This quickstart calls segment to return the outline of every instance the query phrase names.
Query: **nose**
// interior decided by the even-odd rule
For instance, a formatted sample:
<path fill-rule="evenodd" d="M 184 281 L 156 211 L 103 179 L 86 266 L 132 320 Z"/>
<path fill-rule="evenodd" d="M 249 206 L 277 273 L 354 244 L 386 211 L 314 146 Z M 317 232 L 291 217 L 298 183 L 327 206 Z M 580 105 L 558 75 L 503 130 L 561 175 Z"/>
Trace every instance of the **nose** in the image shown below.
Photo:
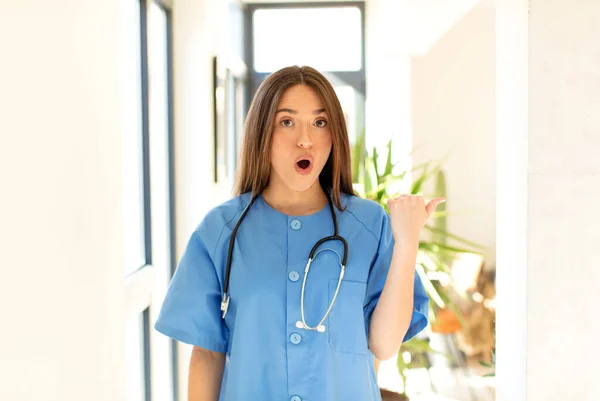
<path fill-rule="evenodd" d="M 305 128 L 300 129 L 300 134 L 297 142 L 297 146 L 303 149 L 310 149 L 313 145 L 312 140 L 309 134 L 309 129 Z"/>

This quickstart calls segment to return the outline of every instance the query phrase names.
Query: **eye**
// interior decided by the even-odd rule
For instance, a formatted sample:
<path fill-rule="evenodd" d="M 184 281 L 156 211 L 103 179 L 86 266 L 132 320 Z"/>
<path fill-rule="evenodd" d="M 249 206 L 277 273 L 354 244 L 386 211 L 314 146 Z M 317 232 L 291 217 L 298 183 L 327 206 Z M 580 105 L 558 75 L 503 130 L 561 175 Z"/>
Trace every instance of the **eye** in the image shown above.
<path fill-rule="evenodd" d="M 315 124 L 318 128 L 325 128 L 328 124 L 329 123 L 325 120 L 321 119 L 316 121 Z"/>
<path fill-rule="evenodd" d="M 284 127 L 290 127 L 294 125 L 292 120 L 290 119 L 285 119 L 281 121 L 280 124 L 281 125 Z"/>

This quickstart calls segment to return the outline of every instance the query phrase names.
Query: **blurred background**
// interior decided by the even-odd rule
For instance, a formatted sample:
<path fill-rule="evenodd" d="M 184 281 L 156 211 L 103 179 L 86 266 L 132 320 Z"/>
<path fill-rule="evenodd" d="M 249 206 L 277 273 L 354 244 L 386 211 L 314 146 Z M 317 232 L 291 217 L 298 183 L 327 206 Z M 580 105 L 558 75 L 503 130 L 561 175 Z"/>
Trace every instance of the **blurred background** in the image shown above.
<path fill-rule="evenodd" d="M 247 108 L 257 87 L 271 72 L 288 65 L 309 65 L 324 72 L 335 88 L 343 106 L 352 147 L 354 188 L 363 196 L 384 204 L 388 197 L 407 192 L 448 198 L 423 231 L 417 266 L 431 299 L 430 326 L 389 360 L 376 363 L 383 400 L 442 401 L 598 400 L 600 391 L 589 379 L 600 353 L 593 345 L 598 326 L 594 319 L 600 281 L 597 227 L 600 217 L 593 207 L 600 200 L 599 177 L 600 121 L 600 4 L 595 0 L 563 1 L 525 0 L 450 0 L 278 1 L 222 0 L 61 0 L 52 2 L 0 0 L 0 135 L 0 170 L 2 187 L 0 227 L 0 400 L 185 401 L 190 347 L 165 338 L 152 328 L 187 238 L 208 210 L 230 197 Z"/>

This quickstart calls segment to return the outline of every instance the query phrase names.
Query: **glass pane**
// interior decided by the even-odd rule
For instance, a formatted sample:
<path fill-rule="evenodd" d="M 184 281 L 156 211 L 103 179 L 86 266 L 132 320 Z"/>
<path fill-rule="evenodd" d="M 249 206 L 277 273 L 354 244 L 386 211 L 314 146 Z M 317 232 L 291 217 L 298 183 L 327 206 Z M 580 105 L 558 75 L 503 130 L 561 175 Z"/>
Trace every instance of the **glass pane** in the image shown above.
<path fill-rule="evenodd" d="M 167 42 L 167 22 L 165 12 L 152 1 L 149 8 L 148 30 L 149 65 L 150 123 L 150 155 L 152 211 L 153 264 L 162 281 L 169 282 L 169 272 L 170 256 L 168 251 L 170 247 L 169 216 L 169 110 Z"/>
<path fill-rule="evenodd" d="M 362 46 L 361 11 L 356 7 L 333 7 L 331 8 L 297 8 L 275 9 L 261 9 L 254 12 L 253 19 L 254 51 L 254 69 L 258 72 L 271 72 L 288 65 L 308 65 L 322 71 L 357 71 L 361 69 L 362 63 Z"/>
<path fill-rule="evenodd" d="M 349 141 L 352 146 L 355 143 L 357 136 L 362 133 L 364 129 L 365 113 L 365 97 L 353 87 L 347 84 L 333 73 L 327 73 L 323 73 L 331 83 L 340 101 L 347 126 Z"/>
<path fill-rule="evenodd" d="M 127 14 L 125 18 L 132 23 L 124 24 L 128 31 L 123 37 L 122 57 L 124 61 L 124 73 L 122 99 L 123 142 L 123 191 L 124 195 L 123 204 L 124 232 L 124 266 L 126 275 L 145 265 L 144 221 L 143 210 L 143 184 L 142 135 L 141 86 L 140 12 L 139 0 L 128 0 L 124 9 Z"/>
<path fill-rule="evenodd" d="M 339 99 L 343 110 L 348 131 L 348 135 L 350 143 L 354 143 L 356 138 L 358 121 L 357 98 L 358 94 L 351 86 L 347 86 L 335 86 L 334 88 Z"/>
<path fill-rule="evenodd" d="M 143 314 L 138 314 L 130 318 L 126 321 L 125 330 L 126 369 L 127 401 L 145 401 L 144 371 L 143 320 Z"/>

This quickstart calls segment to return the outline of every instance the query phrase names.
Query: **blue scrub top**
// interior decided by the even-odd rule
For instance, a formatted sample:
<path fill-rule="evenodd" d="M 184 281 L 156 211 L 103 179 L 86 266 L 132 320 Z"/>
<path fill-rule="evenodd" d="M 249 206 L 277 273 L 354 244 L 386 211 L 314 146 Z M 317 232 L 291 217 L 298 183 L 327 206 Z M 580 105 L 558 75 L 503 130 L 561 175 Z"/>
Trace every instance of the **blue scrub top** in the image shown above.
<path fill-rule="evenodd" d="M 222 321 L 220 308 L 229 242 L 233 228 L 251 199 L 248 193 L 232 199 L 212 209 L 192 234 L 166 295 L 155 329 L 176 340 L 226 354 L 226 361 L 219 401 L 322 401 L 326 400 L 367 401 L 381 400 L 374 369 L 374 358 L 368 347 L 369 322 L 383 288 L 391 260 L 394 242 L 388 214 L 378 203 L 355 196 L 342 195 L 343 212 L 335 208 L 340 234 L 348 243 L 348 257 L 345 275 L 333 308 L 324 323 L 326 331 L 322 333 L 298 328 L 295 323 L 301 319 L 300 301 L 304 271 L 310 250 L 316 242 L 334 232 L 329 205 L 309 216 L 289 216 L 274 209 L 259 196 L 241 224 L 236 236 L 232 262 L 229 291 L 231 298 L 227 317 Z M 316 326 L 325 313 L 336 290 L 343 247 L 339 241 L 327 241 L 318 249 L 323 249 L 312 263 L 305 288 L 305 316 L 308 326 Z M 419 276 L 415 273 L 414 290 L 414 306 L 411 324 L 404 341 L 413 337 L 427 326 L 428 299 Z"/>

